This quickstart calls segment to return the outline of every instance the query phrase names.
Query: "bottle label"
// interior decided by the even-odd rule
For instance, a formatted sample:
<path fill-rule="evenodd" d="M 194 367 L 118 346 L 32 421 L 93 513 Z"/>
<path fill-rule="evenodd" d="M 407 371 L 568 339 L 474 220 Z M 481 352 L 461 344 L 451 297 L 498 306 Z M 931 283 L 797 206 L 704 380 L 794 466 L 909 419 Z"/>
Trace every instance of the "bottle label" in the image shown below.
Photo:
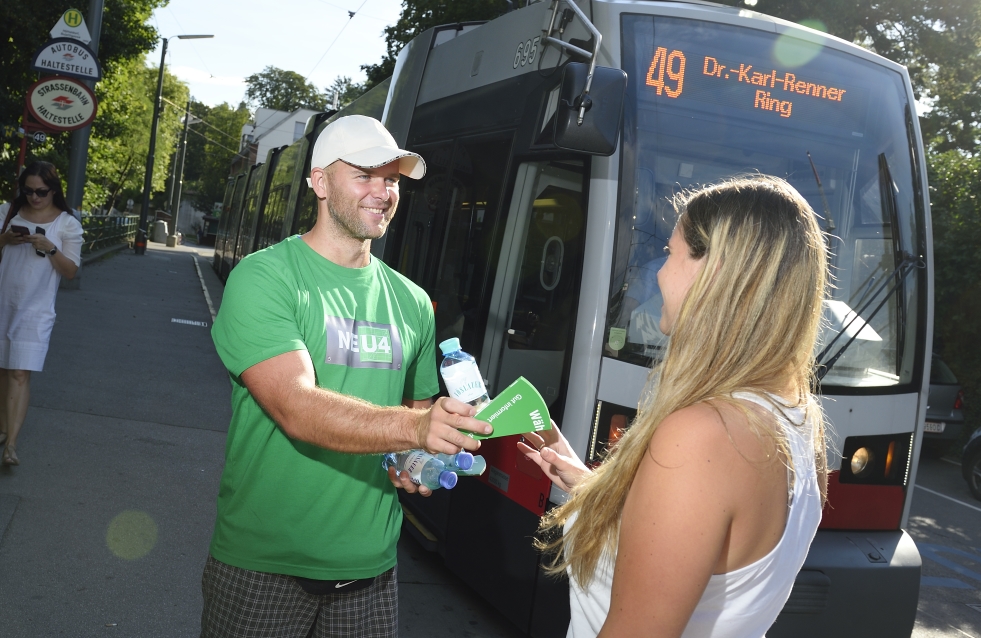
<path fill-rule="evenodd" d="M 477 399 L 486 394 L 486 390 L 478 366 L 473 361 L 464 361 L 442 370 L 444 379 L 448 392 L 451 397 L 467 403 Z"/>
<path fill-rule="evenodd" d="M 428 454 L 420 450 L 414 450 L 404 454 L 402 465 L 402 470 L 407 472 L 412 480 L 418 484 L 421 482 L 422 473 L 424 468 L 430 457 Z"/>

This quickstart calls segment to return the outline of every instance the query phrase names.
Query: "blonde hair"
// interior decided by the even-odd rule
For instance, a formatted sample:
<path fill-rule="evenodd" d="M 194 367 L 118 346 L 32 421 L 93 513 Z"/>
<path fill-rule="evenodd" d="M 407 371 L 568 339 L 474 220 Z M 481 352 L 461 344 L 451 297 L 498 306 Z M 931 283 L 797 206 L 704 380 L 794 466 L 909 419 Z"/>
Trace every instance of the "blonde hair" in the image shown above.
<path fill-rule="evenodd" d="M 548 569 L 553 573 L 567 569 L 583 588 L 589 584 L 603 551 L 616 551 L 622 508 L 636 473 L 659 424 L 671 413 L 700 402 L 736 403 L 731 394 L 742 391 L 786 395 L 788 386 L 808 412 L 805 426 L 814 427 L 815 456 L 823 493 L 826 471 L 822 418 L 811 392 L 814 382 L 814 348 L 821 318 L 827 275 L 827 249 L 813 210 L 794 188 L 780 178 L 760 175 L 728 181 L 677 197 L 674 203 L 679 213 L 678 225 L 693 258 L 705 258 L 705 263 L 682 303 L 662 362 L 653 369 L 635 421 L 596 471 L 577 485 L 566 503 L 546 514 L 541 523 L 542 538 L 537 547 L 553 554 Z M 790 458 L 782 429 L 764 426 L 762 418 L 737 404 L 757 433 L 770 436 L 788 463 Z"/>

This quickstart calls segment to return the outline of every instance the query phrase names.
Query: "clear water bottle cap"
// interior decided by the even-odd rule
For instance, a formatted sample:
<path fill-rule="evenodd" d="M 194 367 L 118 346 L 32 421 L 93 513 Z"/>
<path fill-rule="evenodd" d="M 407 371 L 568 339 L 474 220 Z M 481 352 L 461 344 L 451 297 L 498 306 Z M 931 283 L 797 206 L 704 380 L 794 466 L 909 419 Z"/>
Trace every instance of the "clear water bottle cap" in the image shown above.
<path fill-rule="evenodd" d="M 474 461 L 474 457 L 471 453 L 463 451 L 457 454 L 456 457 L 456 465 L 462 470 L 469 470 L 473 465 Z"/>
<path fill-rule="evenodd" d="M 441 350 L 444 355 L 461 350 L 460 339 L 455 337 L 446 340 L 440 343 L 439 346 Z"/>
<path fill-rule="evenodd" d="M 458 478 L 454 472 L 450 471 L 441 471 L 439 478 L 439 482 L 442 487 L 446 489 L 452 489 L 457 484 Z"/>

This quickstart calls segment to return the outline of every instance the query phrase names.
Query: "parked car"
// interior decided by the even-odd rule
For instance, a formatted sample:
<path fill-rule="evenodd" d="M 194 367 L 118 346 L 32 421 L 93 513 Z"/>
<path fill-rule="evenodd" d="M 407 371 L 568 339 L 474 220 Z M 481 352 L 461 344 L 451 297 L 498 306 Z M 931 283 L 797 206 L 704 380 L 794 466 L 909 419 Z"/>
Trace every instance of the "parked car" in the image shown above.
<path fill-rule="evenodd" d="M 938 356 L 934 355 L 932 358 L 929 394 L 923 438 L 922 455 L 933 458 L 938 458 L 947 452 L 960 438 L 964 424 L 963 407 L 963 391 L 955 376 L 947 366 Z"/>
<path fill-rule="evenodd" d="M 962 474 L 975 498 L 981 500 L 981 429 L 977 429 L 971 436 L 963 451 L 961 464 Z"/>

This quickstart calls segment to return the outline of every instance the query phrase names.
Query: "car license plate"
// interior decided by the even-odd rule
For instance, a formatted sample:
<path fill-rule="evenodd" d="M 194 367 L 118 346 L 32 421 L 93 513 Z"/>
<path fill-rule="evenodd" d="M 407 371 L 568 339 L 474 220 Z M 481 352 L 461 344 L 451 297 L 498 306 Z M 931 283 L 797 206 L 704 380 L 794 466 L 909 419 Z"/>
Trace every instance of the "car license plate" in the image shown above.
<path fill-rule="evenodd" d="M 924 431 L 931 433 L 943 433 L 946 424 L 943 422 L 936 422 L 926 421 Z"/>

